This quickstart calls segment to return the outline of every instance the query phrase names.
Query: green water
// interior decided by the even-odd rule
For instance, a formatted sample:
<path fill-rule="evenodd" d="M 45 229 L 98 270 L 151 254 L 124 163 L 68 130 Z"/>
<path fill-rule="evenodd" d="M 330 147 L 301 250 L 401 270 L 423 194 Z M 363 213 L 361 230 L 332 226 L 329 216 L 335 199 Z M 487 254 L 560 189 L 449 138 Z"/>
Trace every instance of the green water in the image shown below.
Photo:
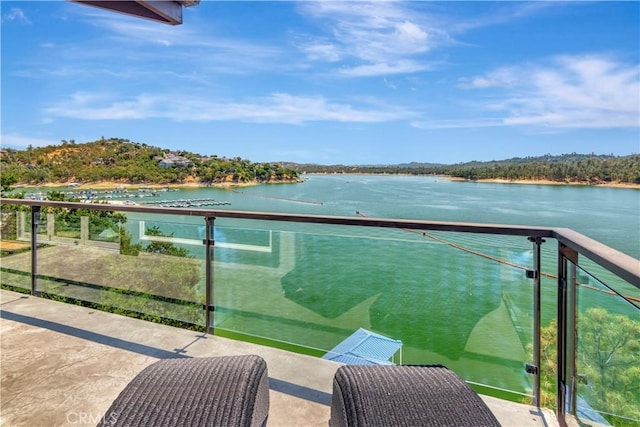
<path fill-rule="evenodd" d="M 162 199 L 211 198 L 232 202 L 231 206 L 215 208 L 222 209 L 356 216 L 356 211 L 371 217 L 419 219 L 441 221 L 454 221 L 568 227 L 635 257 L 640 257 L 640 190 L 583 186 L 528 185 L 455 182 L 436 177 L 353 175 L 310 175 L 307 182 L 295 184 L 263 185 L 232 190 L 218 189 L 189 189 L 176 192 L 161 193 Z M 138 199 L 142 203 L 148 199 Z"/>
<path fill-rule="evenodd" d="M 416 364 L 444 363 L 471 382 L 491 387 L 494 394 L 518 399 L 517 394 L 530 394 L 530 379 L 524 371 L 524 364 L 531 362 L 530 346 L 532 334 L 532 289 L 522 270 L 460 249 L 459 247 L 532 269 L 532 247 L 526 238 L 444 233 L 421 234 L 409 231 L 219 219 L 215 221 L 215 326 L 222 334 L 242 336 L 321 356 L 360 327 L 403 341 L 402 362 Z M 219 209 L 334 215 L 568 227 L 633 256 L 640 257 L 640 191 L 631 189 L 454 182 L 436 177 L 341 175 L 312 175 L 302 184 L 267 185 L 234 189 L 191 189 L 161 194 L 163 199 L 217 199 L 232 203 Z M 203 235 L 202 219 L 157 217 L 131 215 L 130 228 L 136 234 L 139 220 L 146 220 L 146 226 L 157 224 L 175 236 L 201 242 Z M 583 291 L 580 298 L 597 306 L 638 318 L 638 312 L 614 297 Z M 543 279 L 543 324 L 555 317 L 555 279 Z M 547 242 L 543 247 L 543 271 L 555 273 L 556 242 Z M 596 276 L 637 297 L 638 291 L 593 266 Z M 197 257 L 203 257 L 202 247 L 187 246 Z M 597 285 L 586 273 L 580 273 L 581 282 Z"/>

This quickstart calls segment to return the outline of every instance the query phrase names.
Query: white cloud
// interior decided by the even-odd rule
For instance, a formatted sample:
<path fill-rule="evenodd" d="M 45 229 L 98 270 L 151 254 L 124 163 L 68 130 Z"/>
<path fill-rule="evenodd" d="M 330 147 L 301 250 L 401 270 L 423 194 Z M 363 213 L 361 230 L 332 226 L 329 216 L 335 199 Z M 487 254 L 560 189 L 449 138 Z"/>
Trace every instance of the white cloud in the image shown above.
<path fill-rule="evenodd" d="M 562 8 L 570 5 L 573 6 L 578 2 L 529 1 L 531 2 L 507 1 L 494 3 L 483 12 L 472 17 L 452 16 L 443 16 L 439 17 L 443 20 L 443 25 L 451 34 L 458 34 L 481 28 L 499 25 L 506 24 L 526 18 L 530 16 L 542 13 L 548 9 Z"/>
<path fill-rule="evenodd" d="M 379 63 L 363 65 L 351 67 L 346 67 L 342 69 L 336 70 L 336 74 L 349 77 L 361 77 L 385 75 L 403 74 L 429 70 L 430 69 L 429 65 L 407 60 L 409 61 L 399 61 L 391 64 L 385 63 Z"/>
<path fill-rule="evenodd" d="M 177 48 L 176 51 L 181 51 L 187 48 L 199 48 L 209 50 L 210 55 L 212 51 L 217 55 L 227 52 L 232 52 L 236 55 L 247 55 L 265 57 L 272 57 L 281 53 L 280 49 L 257 42 L 248 42 L 229 38 L 222 35 L 211 36 L 209 32 L 199 31 L 197 27 L 191 26 L 168 26 L 133 18 L 128 18 L 121 15 L 109 13 L 105 14 L 86 14 L 91 24 L 104 30 L 113 38 L 127 45 L 132 45 L 138 47 L 142 45 L 157 45 Z"/>
<path fill-rule="evenodd" d="M 15 147 L 20 148 L 27 147 L 30 145 L 34 147 L 38 147 L 58 144 L 60 142 L 55 140 L 50 140 L 38 138 L 26 137 L 20 135 L 10 134 L 3 134 L 0 136 L 1 140 L 1 145 L 4 147 Z"/>
<path fill-rule="evenodd" d="M 485 75 L 464 79 L 461 88 L 491 91 L 491 100 L 479 105 L 481 109 L 488 111 L 498 111 L 503 113 L 502 122 L 507 126 L 527 126 L 549 128 L 640 128 L 640 70 L 637 65 L 625 64 L 603 55 L 577 56 L 566 55 L 553 58 L 550 63 L 541 65 L 528 64 L 496 70 Z M 459 127 L 466 127 L 466 121 L 461 121 Z"/>
<path fill-rule="evenodd" d="M 124 56 L 129 64 L 153 64 L 154 72 L 164 71 L 170 64 L 175 69 L 178 63 L 183 69 L 194 70 L 201 70 L 205 73 L 211 72 L 235 74 L 245 74 L 257 70 L 287 69 L 292 64 L 285 64 L 282 58 L 285 54 L 281 48 L 260 40 L 244 40 L 227 37 L 223 34 L 212 34 L 212 28 L 203 29 L 195 25 L 168 26 L 85 7 L 83 15 L 87 23 L 102 30 L 106 36 L 103 43 L 97 45 L 93 42 L 90 49 L 77 50 L 61 49 L 60 55 L 68 55 L 70 61 L 77 62 L 79 58 L 88 61 L 87 67 L 94 67 L 97 60 L 110 61 L 116 56 L 119 62 Z"/>
<path fill-rule="evenodd" d="M 301 44 L 299 47 L 310 60 L 315 61 L 319 61 L 336 62 L 341 60 L 343 54 L 337 46 L 325 41 L 311 42 L 313 43 Z"/>
<path fill-rule="evenodd" d="M 8 12 L 4 13 L 2 16 L 2 23 L 8 22 L 12 22 L 16 21 L 28 24 L 31 24 L 31 21 L 27 17 L 22 9 L 18 8 L 13 8 Z"/>
<path fill-rule="evenodd" d="M 427 32 L 418 25 L 412 22 L 406 21 L 394 25 L 395 29 L 393 37 L 399 44 L 402 49 L 409 52 L 416 52 L 414 53 L 425 52 L 428 48 L 429 37 Z"/>
<path fill-rule="evenodd" d="M 75 93 L 68 99 L 48 108 L 44 111 L 48 116 L 92 120 L 131 120 L 161 118 L 179 121 L 242 121 L 262 123 L 280 123 L 297 124 L 316 121 L 356 122 L 366 123 L 382 122 L 407 119 L 415 117 L 415 113 L 406 109 L 373 102 L 364 103 L 360 106 L 331 101 L 322 96 L 298 96 L 282 93 L 275 93 L 262 98 L 257 98 L 236 102 L 213 101 L 205 98 L 180 94 L 142 94 L 121 99 L 103 94 Z"/>
<path fill-rule="evenodd" d="M 301 7 L 302 12 L 309 17 L 317 20 L 329 35 L 321 40 L 314 38 L 304 43 L 297 43 L 300 50 L 306 54 L 308 60 L 333 62 L 342 61 L 355 62 L 359 65 L 343 64 L 337 74 L 342 76 L 355 77 L 417 72 L 427 70 L 429 66 L 424 55 L 437 45 L 442 31 L 426 24 L 426 17 L 415 10 L 409 9 L 406 4 L 391 2 L 324 2 L 304 2 Z"/>
<path fill-rule="evenodd" d="M 505 126 L 505 120 L 498 118 L 487 118 L 483 119 L 456 120 L 458 119 L 447 120 L 415 121 L 411 123 L 411 126 L 421 129 L 433 130 L 448 129 L 470 129 Z"/>
<path fill-rule="evenodd" d="M 136 44 L 144 44 L 148 43 L 157 44 L 171 43 L 182 44 L 186 43 L 189 39 L 190 32 L 179 26 L 162 26 L 146 21 L 127 17 L 122 15 L 105 12 L 90 8 L 86 8 L 84 14 L 91 25 L 102 29 L 113 35 L 120 37 Z"/>
<path fill-rule="evenodd" d="M 468 78 L 464 78 L 460 79 L 458 86 L 462 88 L 477 88 L 502 87 L 508 87 L 517 84 L 521 77 L 520 74 L 522 70 L 518 68 L 513 68 L 505 67 L 493 71 L 483 76 L 477 76 L 470 79 Z"/>
<path fill-rule="evenodd" d="M 321 42 L 312 38 L 305 43 L 297 43 L 300 49 L 310 61 L 326 61 L 332 63 L 344 61 L 335 75 L 355 77 L 395 74 L 409 74 L 432 69 L 433 50 L 447 45 L 460 44 L 454 37 L 477 28 L 508 23 L 540 12 L 556 5 L 536 3 L 554 3 L 550 2 L 519 3 L 515 2 L 496 3 L 484 16 L 462 16 L 441 13 L 442 8 L 429 2 L 363 1 L 316 1 L 302 3 L 300 9 L 305 16 L 318 22 L 318 26 L 326 31 L 327 35 Z M 494 84 L 489 80 L 472 82 L 466 84 Z"/>

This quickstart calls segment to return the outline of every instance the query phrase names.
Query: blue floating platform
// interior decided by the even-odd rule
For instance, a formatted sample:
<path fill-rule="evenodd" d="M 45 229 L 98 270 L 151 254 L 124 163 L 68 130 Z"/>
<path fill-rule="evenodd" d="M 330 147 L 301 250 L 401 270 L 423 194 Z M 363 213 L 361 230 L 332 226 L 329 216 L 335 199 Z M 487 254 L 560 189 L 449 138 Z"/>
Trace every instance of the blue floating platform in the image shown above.
<path fill-rule="evenodd" d="M 400 350 L 400 363 L 402 363 L 402 355 L 401 350 L 403 345 L 401 340 L 395 340 L 373 332 L 360 328 L 324 355 L 322 358 L 346 364 L 357 365 L 394 365 L 395 363 L 390 360 Z"/>

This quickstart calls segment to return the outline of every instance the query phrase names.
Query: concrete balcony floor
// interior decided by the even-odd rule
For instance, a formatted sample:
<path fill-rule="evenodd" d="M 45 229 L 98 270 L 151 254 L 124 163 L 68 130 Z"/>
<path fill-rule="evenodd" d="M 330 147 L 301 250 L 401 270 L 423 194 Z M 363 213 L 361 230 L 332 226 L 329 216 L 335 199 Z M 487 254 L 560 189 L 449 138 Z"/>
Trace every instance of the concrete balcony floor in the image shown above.
<path fill-rule="evenodd" d="M 258 354 L 267 361 L 270 380 L 270 399 L 269 426 L 328 426 L 333 375 L 339 364 L 321 359 L 148 322 L 7 291 L 0 289 L 1 319 L 1 355 L 0 426 L 74 426 L 95 425 L 119 393 L 136 374 L 158 359 L 172 357 L 201 357 L 225 355 Z M 482 396 L 503 426 L 559 426 L 552 411 Z"/>

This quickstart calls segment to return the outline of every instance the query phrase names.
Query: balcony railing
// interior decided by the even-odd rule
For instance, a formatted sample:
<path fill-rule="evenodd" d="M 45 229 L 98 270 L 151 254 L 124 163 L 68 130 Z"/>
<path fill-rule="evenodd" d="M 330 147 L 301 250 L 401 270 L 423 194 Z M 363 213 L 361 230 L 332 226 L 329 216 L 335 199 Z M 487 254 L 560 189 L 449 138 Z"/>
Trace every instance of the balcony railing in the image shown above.
<path fill-rule="evenodd" d="M 639 421 L 640 393 L 625 369 L 638 367 L 640 351 L 633 334 L 640 328 L 640 261 L 568 229 L 521 226 L 349 217 L 338 217 L 231 211 L 2 199 L 2 238 L 28 242 L 29 250 L 2 257 L 2 286 L 146 318 L 322 357 L 361 327 L 402 342 L 402 364 L 442 363 L 454 370 L 480 392 L 512 400 L 554 405 L 561 424 L 569 413 L 595 422 Z M 551 387 L 554 399 L 546 400 Z"/>

